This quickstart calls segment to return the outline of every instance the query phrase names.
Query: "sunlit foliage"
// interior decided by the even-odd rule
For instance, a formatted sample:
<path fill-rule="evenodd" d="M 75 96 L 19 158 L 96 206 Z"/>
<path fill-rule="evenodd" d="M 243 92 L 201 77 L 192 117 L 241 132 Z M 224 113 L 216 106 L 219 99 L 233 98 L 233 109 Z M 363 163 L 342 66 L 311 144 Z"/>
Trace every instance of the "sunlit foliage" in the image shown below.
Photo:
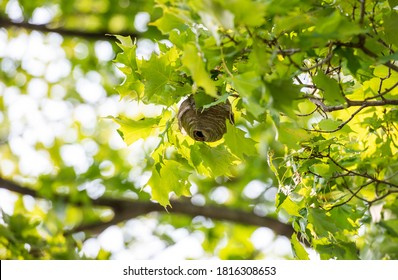
<path fill-rule="evenodd" d="M 259 259 L 266 258 L 379 259 L 398 259 L 398 168 L 397 158 L 398 80 L 397 47 L 398 1 L 383 1 L 209 0 L 132 1 L 90 0 L 60 1 L 51 0 L 25 1 L 0 1 L 0 209 L 0 259 L 153 258 L 179 251 L 178 258 Z M 230 100 L 236 124 L 227 123 L 227 132 L 220 141 L 209 143 L 195 141 L 180 131 L 177 118 L 179 104 L 192 93 L 205 109 Z"/>

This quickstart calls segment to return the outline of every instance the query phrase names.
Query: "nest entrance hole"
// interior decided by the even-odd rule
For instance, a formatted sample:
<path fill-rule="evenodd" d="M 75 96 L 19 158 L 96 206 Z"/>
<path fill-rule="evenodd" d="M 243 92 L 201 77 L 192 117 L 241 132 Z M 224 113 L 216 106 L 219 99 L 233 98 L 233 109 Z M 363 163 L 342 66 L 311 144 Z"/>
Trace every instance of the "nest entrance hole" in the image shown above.
<path fill-rule="evenodd" d="M 198 130 L 194 130 L 193 134 L 195 139 L 195 140 L 200 141 L 205 141 L 205 136 L 202 131 Z"/>

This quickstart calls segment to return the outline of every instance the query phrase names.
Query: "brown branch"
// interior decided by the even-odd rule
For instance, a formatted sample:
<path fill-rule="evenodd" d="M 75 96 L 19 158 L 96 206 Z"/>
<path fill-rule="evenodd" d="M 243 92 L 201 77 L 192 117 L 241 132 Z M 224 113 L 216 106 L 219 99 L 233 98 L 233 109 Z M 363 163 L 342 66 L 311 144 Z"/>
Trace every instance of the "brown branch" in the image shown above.
<path fill-rule="evenodd" d="M 29 195 L 35 197 L 39 197 L 39 196 L 36 191 L 25 187 L 23 187 L 11 181 L 7 180 L 4 179 L 0 177 L 0 188 L 6 189 L 10 191 L 24 195 Z"/>
<path fill-rule="evenodd" d="M 333 48 L 332 50 L 333 44 L 330 44 L 329 47 L 327 56 L 323 59 L 319 61 L 313 65 L 308 67 L 300 67 L 299 69 L 304 72 L 308 72 L 313 69 L 318 68 L 318 67 L 323 65 L 329 62 L 333 56 Z"/>
<path fill-rule="evenodd" d="M 166 211 L 163 207 L 156 203 L 148 201 L 141 201 L 122 198 L 112 198 L 102 197 L 90 202 L 92 205 L 112 208 L 115 214 L 114 218 L 110 222 L 88 225 L 83 225 L 72 230 L 71 233 L 85 230 L 98 232 L 106 228 L 111 225 L 119 223 L 148 213 L 155 212 L 166 214 L 180 214 L 193 217 L 198 216 L 202 216 L 213 219 L 261 227 L 267 227 L 271 229 L 277 234 L 286 236 L 290 238 L 294 231 L 292 227 L 273 218 L 267 217 L 261 217 L 251 212 L 222 206 L 211 205 L 201 206 L 197 206 L 186 200 L 173 200 L 171 203 L 172 207 Z M 40 195 L 37 191 L 21 186 L 13 182 L 0 178 L 0 188 L 6 189 L 10 191 L 25 195 L 29 195 L 38 198 L 47 199 Z M 66 201 L 71 204 L 82 205 L 82 203 L 71 202 L 67 196 L 54 195 L 52 199 Z"/>
<path fill-rule="evenodd" d="M 378 59 L 379 57 L 379 56 L 367 48 L 365 47 L 364 42 L 357 47 L 361 50 L 367 55 L 375 59 Z M 398 72 L 398 66 L 394 64 L 390 61 L 388 61 L 382 64 L 386 66 L 389 68 L 394 71 Z"/>
<path fill-rule="evenodd" d="M 389 88 L 385 89 L 385 91 L 383 92 L 381 92 L 381 89 L 380 89 L 379 90 L 379 94 L 371 97 L 366 98 L 365 101 L 366 101 L 378 98 L 383 98 L 384 100 L 384 95 L 388 94 L 391 91 L 395 88 L 398 87 L 398 83 L 397 81 L 394 85 Z M 380 84 L 380 88 L 382 84 L 383 80 L 381 80 Z"/>
<path fill-rule="evenodd" d="M 347 103 L 348 107 L 358 106 L 365 107 L 381 106 L 390 105 L 398 105 L 398 100 L 394 100 L 384 99 L 382 100 L 377 100 L 373 101 L 365 100 L 363 101 L 347 100 Z"/>
<path fill-rule="evenodd" d="M 388 191 L 384 194 L 370 201 L 368 201 L 369 205 L 373 204 L 373 203 L 381 200 L 392 194 L 394 194 L 398 193 L 398 190 L 390 190 Z"/>
<path fill-rule="evenodd" d="M 367 203 L 369 203 L 370 202 L 363 198 L 358 195 L 361 190 L 367 186 L 373 183 L 373 181 L 369 181 L 361 186 L 359 186 L 357 190 L 355 192 L 349 188 L 348 184 L 345 182 L 344 186 L 351 194 L 351 196 L 346 200 L 337 204 L 335 204 L 327 210 L 329 210 L 329 211 L 333 209 L 344 205 L 348 203 L 355 197 Z M 347 176 L 349 176 L 348 174 Z"/>
<path fill-rule="evenodd" d="M 49 32 L 57 33 L 63 36 L 75 37 L 79 37 L 90 40 L 111 40 L 112 38 L 108 34 L 112 33 L 106 30 L 96 32 L 90 32 L 86 31 L 78 30 L 65 29 L 61 27 L 52 27 L 48 24 L 34 24 L 26 22 L 15 22 L 0 16 L 0 27 L 8 28 L 13 27 L 25 29 L 38 31 L 46 33 L 51 33 Z M 134 33 L 126 32 L 117 32 L 124 36 L 130 36 L 138 38 L 140 36 Z"/>
<path fill-rule="evenodd" d="M 354 197 L 367 203 L 369 207 L 370 206 L 374 203 L 383 199 L 390 195 L 398 193 L 398 190 L 390 190 L 388 191 L 384 194 L 375 198 L 372 200 L 368 200 L 360 196 L 359 197 L 359 192 L 365 187 L 375 182 L 372 181 L 370 181 L 366 183 L 358 188 L 355 192 L 350 189 L 346 184 L 345 188 L 351 193 L 351 196 L 346 200 L 340 203 L 336 204 L 335 204 L 327 210 L 329 211 L 333 209 L 344 205 L 350 202 Z"/>
<path fill-rule="evenodd" d="M 366 36 L 362 35 L 358 36 L 359 41 L 356 43 L 349 42 L 349 43 L 338 42 L 334 42 L 335 47 L 336 46 L 341 46 L 349 48 L 354 48 L 359 49 L 364 53 L 370 57 L 376 60 L 380 58 L 377 54 L 370 50 L 365 46 Z M 394 62 L 388 61 L 383 63 L 383 64 L 392 70 L 398 72 L 398 66 L 393 63 Z M 390 51 L 391 53 L 391 48 Z"/>
<path fill-rule="evenodd" d="M 365 0 L 359 0 L 359 2 L 361 3 L 360 12 L 360 16 L 359 23 L 362 27 L 364 23 L 365 14 L 366 2 Z"/>
<path fill-rule="evenodd" d="M 327 133 L 331 133 L 336 132 L 340 130 L 347 124 L 361 111 L 366 107 L 364 106 L 362 106 L 356 110 L 347 120 L 338 125 L 336 129 L 330 130 L 322 130 L 312 129 L 308 130 L 307 128 L 307 131 L 314 132 Z"/>
<path fill-rule="evenodd" d="M 352 100 L 346 99 L 347 103 L 346 104 L 342 104 L 331 106 L 325 105 L 321 99 L 312 97 L 313 96 L 307 96 L 309 100 L 313 102 L 314 104 L 318 106 L 325 112 L 330 112 L 337 111 L 349 108 L 350 107 L 372 107 L 379 106 L 394 105 L 398 105 L 398 100 L 385 99 L 379 100 Z"/>
<path fill-rule="evenodd" d="M 302 52 L 302 50 L 298 48 L 284 49 L 279 48 L 276 52 L 278 53 L 276 54 L 280 54 L 286 56 L 290 56 L 297 53 Z"/>
<path fill-rule="evenodd" d="M 329 155 L 325 156 L 334 164 L 338 167 L 346 172 L 348 173 L 346 174 L 351 174 L 356 176 L 361 177 L 368 179 L 370 179 L 372 182 L 386 185 L 391 187 L 398 188 L 398 185 L 382 180 L 376 178 L 366 173 L 360 173 L 346 168 L 340 164 L 334 159 Z"/>
<path fill-rule="evenodd" d="M 386 99 L 383 96 L 398 86 L 398 82 L 391 87 L 385 90 L 386 91 L 375 96 L 367 98 L 364 100 L 351 100 L 345 97 L 346 103 L 337 105 L 329 106 L 325 104 L 321 98 L 318 98 L 311 95 L 305 95 L 304 98 L 306 98 L 316 105 L 321 111 L 325 112 L 332 112 L 346 109 L 350 107 L 360 107 L 353 113 L 351 115 L 348 119 L 340 124 L 336 129 L 325 131 L 326 130 L 308 129 L 304 129 L 307 131 L 313 132 L 328 133 L 332 133 L 337 131 L 341 129 L 346 125 L 361 111 L 365 108 L 370 107 L 384 106 L 393 105 L 398 105 L 398 100 Z M 371 100 L 379 97 L 383 99 L 379 100 Z M 312 115 L 316 110 L 311 113 Z M 300 116 L 305 116 L 304 114 Z"/>

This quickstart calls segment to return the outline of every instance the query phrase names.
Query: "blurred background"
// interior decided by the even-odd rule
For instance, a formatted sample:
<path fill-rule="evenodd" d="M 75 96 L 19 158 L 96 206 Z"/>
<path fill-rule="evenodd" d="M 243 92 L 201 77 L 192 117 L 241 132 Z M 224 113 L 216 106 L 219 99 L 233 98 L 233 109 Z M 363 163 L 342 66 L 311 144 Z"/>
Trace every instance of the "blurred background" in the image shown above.
<path fill-rule="evenodd" d="M 199 180 L 191 184 L 192 197 L 183 199 L 169 212 L 150 201 L 149 190 L 143 188 L 149 176 L 148 168 L 151 164 L 149 153 L 156 143 L 155 139 L 141 140 L 127 147 L 117 132 L 117 125 L 107 117 L 122 114 L 132 118 L 139 115 L 159 114 L 159 108 L 129 100 L 120 100 L 114 88 L 125 79 L 112 62 L 119 50 L 112 34 L 129 35 L 137 40 L 139 55 L 146 59 L 157 47 L 157 41 L 167 42 L 156 28 L 147 24 L 160 16 L 161 11 L 149 0 L 0 0 L 0 209 L 0 259 L 76 259 L 80 258 L 113 259 L 292 259 L 289 237 L 292 231 L 286 224 L 288 217 L 282 213 L 275 214 L 274 198 L 277 190 L 266 167 L 265 156 L 243 167 L 245 175 L 231 181 L 215 180 Z M 138 202 L 126 208 L 118 208 L 125 198 Z M 111 202 L 103 198 L 115 198 Z"/>

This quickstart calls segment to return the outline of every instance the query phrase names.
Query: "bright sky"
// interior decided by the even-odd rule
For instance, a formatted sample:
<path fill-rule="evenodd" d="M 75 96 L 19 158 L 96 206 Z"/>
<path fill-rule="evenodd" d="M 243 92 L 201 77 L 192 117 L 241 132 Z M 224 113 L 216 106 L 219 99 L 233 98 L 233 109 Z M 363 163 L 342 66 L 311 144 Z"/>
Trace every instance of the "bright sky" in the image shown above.
<path fill-rule="evenodd" d="M 104 89 L 101 85 L 101 75 L 95 71 L 84 74 L 77 71 L 72 72 L 72 68 L 61 46 L 63 38 L 56 34 L 43 34 L 35 31 L 9 39 L 5 29 L 0 29 L 0 56 L 2 60 L 1 68 L 5 71 L 13 73 L 16 69 L 13 60 L 21 61 L 24 69 L 35 78 L 29 81 L 27 92 L 22 92 L 18 85 L 26 83 L 26 77 L 20 74 L 15 75 L 15 87 L 6 87 L 0 80 L 0 92 L 8 109 L 8 117 L 11 124 L 9 135 L 9 144 L 13 153 L 22 157 L 17 166 L 22 174 L 33 177 L 43 173 L 51 173 L 53 167 L 48 153 L 36 150 L 34 144 L 39 141 L 49 148 L 57 137 L 64 138 L 71 143 L 61 148 L 61 155 L 66 164 L 73 167 L 77 173 L 83 173 L 88 169 L 98 148 L 94 141 L 79 143 L 70 125 L 77 121 L 88 131 L 94 129 L 93 125 L 99 117 L 115 116 L 121 113 L 132 116 L 141 112 L 146 114 L 159 109 L 152 106 L 141 106 L 135 102 L 120 102 L 117 96 L 107 97 Z M 203 250 L 201 244 L 205 237 L 201 231 L 190 232 L 183 228 L 176 229 L 169 225 L 158 225 L 156 213 L 145 217 L 128 221 L 124 227 L 111 226 L 97 237 L 86 240 L 81 253 L 89 257 L 96 257 L 100 248 L 111 251 L 113 259 L 164 259 L 209 258 Z M 254 246 L 268 258 L 273 259 L 292 254 L 288 238 L 275 236 L 271 229 L 259 228 L 250 236 Z M 53 86 L 48 97 L 48 82 L 55 83 L 70 75 L 77 77 L 76 89 L 86 103 L 75 106 L 63 100 L 67 91 L 61 84 Z M 144 142 L 139 141 L 129 147 L 131 153 L 130 162 L 138 168 L 132 171 L 132 178 L 141 173 L 138 162 L 145 157 L 143 152 Z M 95 54 L 101 61 L 109 62 L 115 55 L 109 42 L 101 41 L 95 44 Z M 16 195 L 0 188 L 0 207 L 5 213 L 12 214 Z M 259 181 L 251 181 L 244 190 L 243 195 L 253 199 L 259 196 L 267 185 Z M 49 22 L 56 10 L 37 8 L 33 16 L 32 23 L 41 24 Z M 105 189 L 100 180 L 81 186 L 94 198 L 103 194 Z M 229 190 L 221 185 L 212 192 L 211 197 L 216 203 L 222 203 L 229 199 Z M 156 44 L 149 40 L 140 40 L 138 52 L 145 59 L 156 48 Z M 0 172 L 5 176 L 12 174 L 17 167 L 13 161 L 1 159 L 0 164 Z M 22 13 L 16 1 L 10 1 L 6 11 L 11 19 L 21 19 Z M 139 13 L 135 19 L 135 24 L 138 30 L 145 31 L 149 18 L 148 13 Z M 127 148 L 116 131 L 110 138 L 110 146 L 116 149 Z M 164 241 L 153 235 L 153 231 L 168 233 L 176 243 L 168 248 Z M 88 55 L 88 48 L 83 44 L 78 44 L 74 50 L 77 56 L 83 58 Z M 199 194 L 195 194 L 191 200 L 196 204 L 204 204 L 204 198 Z M 23 202 L 29 210 L 36 202 L 28 196 Z M 201 221 L 211 227 L 212 223 L 202 217 L 196 217 L 192 223 Z M 104 163 L 104 172 L 112 172 L 112 162 Z M 267 214 L 267 210 L 258 208 L 255 212 L 262 215 Z M 276 191 L 272 190 L 265 194 L 270 197 L 274 197 Z M 141 176 L 136 183 L 141 185 L 146 179 Z M 0 122 L 6 117 L 0 111 Z M 134 241 L 127 247 L 123 244 L 130 241 Z M 194 185 L 191 192 L 196 193 Z M 222 243 L 226 245 L 226 237 Z"/>

